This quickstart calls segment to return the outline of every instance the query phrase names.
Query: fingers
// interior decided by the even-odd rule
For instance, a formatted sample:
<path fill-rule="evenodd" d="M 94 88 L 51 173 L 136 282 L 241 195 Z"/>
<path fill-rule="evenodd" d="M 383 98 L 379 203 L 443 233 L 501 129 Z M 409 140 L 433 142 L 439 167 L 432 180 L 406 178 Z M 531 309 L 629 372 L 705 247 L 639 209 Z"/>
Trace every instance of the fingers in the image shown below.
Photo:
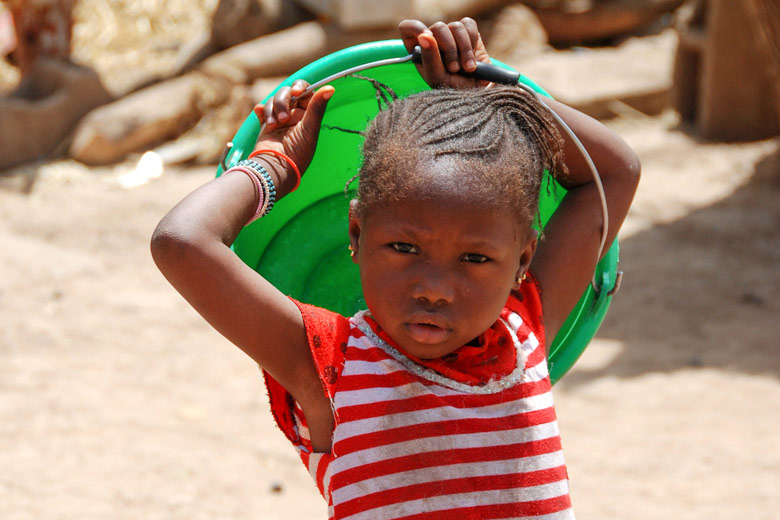
<path fill-rule="evenodd" d="M 469 37 L 476 61 L 491 62 L 480 33 L 476 21 L 469 17 L 464 17 L 460 22 L 462 23 Z"/>
<path fill-rule="evenodd" d="M 297 125 L 300 121 L 305 120 L 304 127 L 315 122 L 318 129 L 324 113 L 327 103 L 335 90 L 332 86 L 323 87 L 316 92 L 305 92 L 309 84 L 303 80 L 296 80 L 292 85 L 280 87 L 272 98 L 263 105 L 259 104 L 255 106 L 253 110 L 261 124 L 265 124 L 266 130 L 273 130 L 287 128 Z"/>
<path fill-rule="evenodd" d="M 412 53 L 414 47 L 419 44 L 418 39 L 419 35 L 428 30 L 428 27 L 422 22 L 418 20 L 403 20 L 398 27 L 404 45 L 408 53 Z"/>
<path fill-rule="evenodd" d="M 450 23 L 437 22 L 429 27 L 417 20 L 405 20 L 398 25 L 404 45 L 408 52 L 412 52 L 415 45 L 420 45 L 423 56 L 419 70 L 428 83 L 434 86 L 448 85 L 453 86 L 473 86 L 474 82 L 453 75 L 461 71 L 475 72 L 477 61 L 489 62 L 490 58 L 485 48 L 476 23 L 472 18 L 466 17 Z"/>
<path fill-rule="evenodd" d="M 290 92 L 292 88 L 285 86 L 279 89 L 268 105 L 271 107 L 266 107 L 266 114 L 268 115 L 267 122 L 272 125 L 275 122 L 283 123 L 288 120 L 291 112 L 292 112 L 291 101 L 292 94 Z"/>
<path fill-rule="evenodd" d="M 449 23 L 448 28 L 452 34 L 458 48 L 458 54 L 460 58 L 460 66 L 465 70 L 469 72 L 476 70 L 476 59 L 474 51 L 479 37 L 479 33 L 476 29 L 476 23 L 472 23 L 474 31 L 471 32 L 463 20 Z"/>
<path fill-rule="evenodd" d="M 303 82 L 299 85 L 295 83 L 288 87 L 280 88 L 266 104 L 255 106 L 255 112 L 266 127 L 258 137 L 255 149 L 272 149 L 283 151 L 297 164 L 301 172 L 306 170 L 316 149 L 320 129 L 327 105 L 335 90 L 332 86 L 325 86 L 314 92 L 305 92 L 308 83 Z M 286 162 L 280 161 L 279 168 L 287 169 Z M 284 121 L 280 120 L 282 111 L 288 114 Z"/>
<path fill-rule="evenodd" d="M 428 30 L 417 38 L 421 48 L 422 60 L 422 75 L 426 82 L 432 86 L 440 86 L 448 84 L 448 80 L 450 75 L 446 69 L 444 63 L 441 58 L 440 51 L 435 37 Z"/>
<path fill-rule="evenodd" d="M 265 124 L 266 127 L 273 128 L 280 124 L 295 124 L 293 115 L 297 107 L 306 108 L 312 93 L 306 93 L 305 90 L 309 86 L 308 82 L 298 79 L 292 85 L 279 88 L 274 97 L 263 105 L 258 104 L 253 109 L 260 122 Z"/>
<path fill-rule="evenodd" d="M 459 55 L 461 51 L 459 47 L 459 43 L 456 39 L 448 25 L 442 22 L 437 22 L 430 27 L 430 31 L 434 38 L 441 54 L 442 59 L 447 69 L 451 73 L 456 73 L 460 70 Z M 470 49 L 470 43 L 466 37 L 467 44 Z"/>

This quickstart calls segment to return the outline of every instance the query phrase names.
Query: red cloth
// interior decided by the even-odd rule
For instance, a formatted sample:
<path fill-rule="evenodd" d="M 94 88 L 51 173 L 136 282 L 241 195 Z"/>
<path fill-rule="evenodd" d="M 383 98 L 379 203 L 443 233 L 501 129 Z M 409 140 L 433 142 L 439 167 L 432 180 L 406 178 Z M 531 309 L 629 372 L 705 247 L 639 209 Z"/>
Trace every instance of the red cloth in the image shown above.
<path fill-rule="evenodd" d="M 456 381 L 472 385 L 485 385 L 492 379 L 505 376 L 514 370 L 517 360 L 516 351 L 512 346 L 512 339 L 507 328 L 498 321 L 482 334 L 471 344 L 464 345 L 452 353 L 440 358 L 432 359 L 423 359 L 410 354 L 402 349 L 376 322 L 372 317 L 367 316 L 366 320 L 371 326 L 375 333 L 390 345 L 403 352 L 408 358 L 445 376 Z"/>

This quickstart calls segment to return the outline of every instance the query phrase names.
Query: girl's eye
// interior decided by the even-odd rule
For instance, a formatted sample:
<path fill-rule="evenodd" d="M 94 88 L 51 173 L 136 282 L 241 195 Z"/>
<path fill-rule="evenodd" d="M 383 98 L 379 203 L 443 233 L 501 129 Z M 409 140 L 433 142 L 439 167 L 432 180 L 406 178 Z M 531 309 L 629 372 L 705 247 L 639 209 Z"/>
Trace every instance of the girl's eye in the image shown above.
<path fill-rule="evenodd" d="M 417 253 L 417 248 L 413 245 L 408 243 L 404 243 L 396 242 L 389 245 L 396 251 L 401 253 L 412 254 Z"/>
<path fill-rule="evenodd" d="M 473 253 L 468 253 L 462 256 L 462 260 L 466 262 L 475 263 L 484 263 L 490 260 L 487 256 L 481 254 Z"/>

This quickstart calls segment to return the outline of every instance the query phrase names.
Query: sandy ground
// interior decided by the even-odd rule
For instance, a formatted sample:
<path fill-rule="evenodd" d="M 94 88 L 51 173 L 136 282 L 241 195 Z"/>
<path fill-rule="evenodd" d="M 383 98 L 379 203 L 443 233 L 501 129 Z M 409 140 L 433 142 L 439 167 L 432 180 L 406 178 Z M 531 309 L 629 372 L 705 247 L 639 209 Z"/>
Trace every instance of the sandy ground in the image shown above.
<path fill-rule="evenodd" d="M 162 177 L 135 189 L 122 189 L 119 177 L 134 164 L 95 170 L 64 162 L 22 169 L 2 179 L 0 194 L 0 317 L 0 519 L 321 519 L 326 510 L 295 455 L 269 420 L 259 373 L 250 360 L 210 329 L 181 299 L 154 268 L 148 252 L 148 238 L 157 221 L 172 204 L 213 175 L 213 168 L 166 171 Z M 555 389 L 578 518 L 774 519 L 780 506 L 778 427 L 780 423 L 780 234 L 780 163 L 775 140 L 738 145 L 700 143 L 676 129 L 672 115 L 655 118 L 621 119 L 611 123 L 638 151 L 644 163 L 644 178 L 621 242 L 621 264 L 627 275 L 599 336 L 573 371 Z M 20 189 L 26 173 L 38 173 L 28 195 Z"/>
<path fill-rule="evenodd" d="M 4 520 L 207 519 L 319 520 L 325 518 L 325 506 L 296 456 L 271 421 L 258 371 L 251 361 L 203 322 L 156 271 L 148 252 L 148 239 L 159 218 L 181 197 L 213 176 L 215 167 L 167 169 L 162 176 L 136 188 L 122 187 L 135 162 L 94 170 L 68 161 L 22 167 L 0 176 L 0 517 Z M 609 123 L 637 149 L 645 170 L 637 199 L 621 237 L 621 267 L 627 274 L 600 333 L 572 372 L 554 388 L 572 485 L 572 496 L 579 519 L 775 519 L 780 511 L 780 195 L 780 158 L 777 140 L 735 145 L 700 142 L 679 129 L 671 112 L 657 117 L 625 117 Z"/>

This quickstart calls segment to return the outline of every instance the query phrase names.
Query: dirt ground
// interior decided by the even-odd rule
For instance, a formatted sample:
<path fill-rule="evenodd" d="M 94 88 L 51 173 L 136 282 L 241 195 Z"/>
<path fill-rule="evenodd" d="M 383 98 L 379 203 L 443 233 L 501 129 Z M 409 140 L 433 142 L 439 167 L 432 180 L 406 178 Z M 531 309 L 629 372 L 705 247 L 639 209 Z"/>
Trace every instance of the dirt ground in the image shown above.
<path fill-rule="evenodd" d="M 191 310 L 154 267 L 148 251 L 149 236 L 162 215 L 189 191 L 212 178 L 216 167 L 169 168 L 145 184 L 133 182 L 137 159 L 118 166 L 88 169 L 69 160 L 25 166 L 0 175 L 0 516 L 3 520 L 208 519 L 318 520 L 326 517 L 326 508 L 294 452 L 271 422 L 258 369 Z M 571 480 L 573 501 L 579 519 L 776 519 L 780 510 L 780 169 L 778 140 L 731 144 L 701 142 L 679 128 L 674 114 L 668 111 L 657 117 L 627 116 L 608 122 L 640 153 L 644 177 L 621 239 L 621 267 L 627 274 L 597 339 L 554 391 Z"/>
<path fill-rule="evenodd" d="M 74 163 L 61 162 L 22 169 L 4 178 L 0 192 L 0 316 L 0 518 L 9 519 L 322 519 L 326 510 L 296 457 L 270 420 L 259 375 L 251 361 L 212 330 L 181 299 L 154 268 L 148 252 L 148 238 L 159 217 L 185 194 L 213 176 L 213 167 L 167 171 L 159 179 L 130 190 L 120 186 L 132 164 L 90 171 Z M 671 113 L 657 118 L 620 119 L 611 123 L 638 151 L 644 163 L 644 178 L 621 240 L 621 265 L 627 276 L 601 331 L 576 368 L 554 388 L 577 510 L 580 519 L 774 519 L 779 508 L 780 426 L 780 233 L 780 164 L 775 140 L 738 145 L 700 143 L 676 128 Z M 29 194 L 20 189 L 26 173 L 38 172 Z"/>

